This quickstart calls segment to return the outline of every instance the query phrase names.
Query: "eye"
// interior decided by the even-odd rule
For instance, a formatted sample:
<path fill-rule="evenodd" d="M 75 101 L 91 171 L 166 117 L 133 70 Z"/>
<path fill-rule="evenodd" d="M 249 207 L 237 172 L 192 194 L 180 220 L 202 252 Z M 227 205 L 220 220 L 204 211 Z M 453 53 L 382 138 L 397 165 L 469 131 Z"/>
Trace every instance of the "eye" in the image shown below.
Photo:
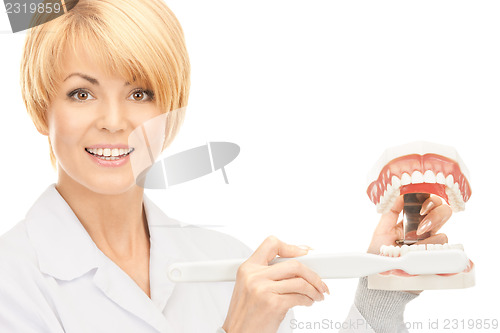
<path fill-rule="evenodd" d="M 83 102 L 89 100 L 96 99 L 94 98 L 88 98 L 92 96 L 89 92 L 83 89 L 76 89 L 68 94 L 69 97 L 77 102 Z"/>
<path fill-rule="evenodd" d="M 129 98 L 135 101 L 142 102 L 152 101 L 154 98 L 154 93 L 150 90 L 140 89 L 136 89 L 138 90 L 133 91 Z M 69 98 L 77 102 L 83 102 L 95 99 L 87 90 L 79 88 L 79 89 L 74 90 L 67 94 Z"/>
<path fill-rule="evenodd" d="M 148 90 L 138 89 L 133 92 L 131 96 L 134 101 L 149 101 L 153 100 L 154 94 L 152 91 Z"/>

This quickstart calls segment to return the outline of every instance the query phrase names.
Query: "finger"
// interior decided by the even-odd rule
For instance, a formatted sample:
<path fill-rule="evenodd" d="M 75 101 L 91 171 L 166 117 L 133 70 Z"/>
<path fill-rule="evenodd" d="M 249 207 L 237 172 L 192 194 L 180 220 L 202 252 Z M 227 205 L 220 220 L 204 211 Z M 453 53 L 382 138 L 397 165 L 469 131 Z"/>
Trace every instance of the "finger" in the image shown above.
<path fill-rule="evenodd" d="M 297 260 L 291 259 L 272 265 L 261 274 L 265 274 L 266 278 L 277 281 L 280 280 L 298 277 L 303 279 L 316 288 L 317 291 L 321 293 L 328 292 L 328 288 L 325 283 L 321 280 L 320 276 L 305 265 Z"/>
<path fill-rule="evenodd" d="M 380 247 L 383 245 L 397 245 L 397 240 L 403 239 L 403 222 L 402 220 L 398 223 L 391 228 L 393 229 L 381 230 L 375 231 L 367 251 L 369 253 L 376 254 L 380 254 Z"/>
<path fill-rule="evenodd" d="M 398 218 L 402 210 L 404 205 L 403 196 L 399 196 L 395 201 L 395 202 L 391 208 L 387 213 L 382 214 L 379 223 L 375 229 L 375 233 L 386 233 L 387 230 L 391 230 L 397 223 Z"/>
<path fill-rule="evenodd" d="M 280 295 L 280 302 L 283 306 L 284 308 L 289 309 L 295 306 L 301 305 L 304 306 L 311 306 L 314 302 L 315 301 L 307 296 L 300 294 L 283 294 L 285 295 Z"/>
<path fill-rule="evenodd" d="M 278 255 L 281 257 L 293 257 L 302 256 L 308 253 L 310 249 L 309 247 L 301 247 L 294 245 L 288 244 L 283 242 L 274 236 L 268 236 L 263 242 L 255 251 L 250 257 L 247 261 L 261 264 L 266 265 Z"/>
<path fill-rule="evenodd" d="M 395 233 L 397 237 L 396 241 L 397 240 L 405 239 L 404 238 L 404 233 L 403 220 L 401 220 L 395 227 Z"/>
<path fill-rule="evenodd" d="M 307 296 L 315 301 L 320 301 L 324 300 L 324 295 L 320 292 L 312 285 L 309 282 L 302 278 L 293 278 L 289 279 L 286 279 L 274 282 L 272 286 L 273 293 L 282 294 L 301 294 Z"/>
<path fill-rule="evenodd" d="M 417 242 L 416 244 L 443 244 L 448 243 L 448 239 L 446 234 L 440 233 L 442 234 L 437 234 L 429 237 L 423 240 Z"/>
<path fill-rule="evenodd" d="M 425 215 L 429 213 L 432 209 L 439 206 L 443 204 L 443 200 L 438 196 L 434 195 L 431 195 L 428 199 L 423 202 L 420 212 L 420 215 Z"/>
<path fill-rule="evenodd" d="M 448 221 L 452 214 L 451 208 L 447 205 L 440 205 L 429 212 L 425 218 L 421 221 L 417 230 L 417 235 L 423 234 L 431 230 L 431 234 L 434 234 Z"/>

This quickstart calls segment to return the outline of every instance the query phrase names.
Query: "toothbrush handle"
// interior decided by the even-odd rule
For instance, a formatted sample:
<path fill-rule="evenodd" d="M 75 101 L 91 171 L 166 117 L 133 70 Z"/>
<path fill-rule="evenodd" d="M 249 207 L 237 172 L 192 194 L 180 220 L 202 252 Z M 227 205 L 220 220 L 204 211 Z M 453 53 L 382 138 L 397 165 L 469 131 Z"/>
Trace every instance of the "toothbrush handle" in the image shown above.
<path fill-rule="evenodd" d="M 395 262 L 387 257 L 366 253 L 340 253 L 338 254 L 333 254 L 315 255 L 293 258 L 301 262 L 314 271 L 322 278 L 334 279 L 337 278 L 354 278 L 361 277 L 393 269 Z M 287 258 L 276 258 L 270 263 L 273 264 L 289 259 Z"/>
<path fill-rule="evenodd" d="M 293 259 L 303 263 L 318 274 L 322 278 L 351 278 L 360 277 L 392 269 L 394 262 L 385 257 L 377 255 L 365 253 L 347 253 L 345 254 L 337 254 L 319 255 L 290 258 L 277 258 L 270 262 L 270 265 Z M 227 260 L 220 260 L 196 262 L 175 263 L 168 267 L 168 272 L 169 278 L 174 282 L 200 282 L 235 281 L 237 269 L 246 259 L 231 259 Z"/>
<path fill-rule="evenodd" d="M 243 259 L 230 259 L 222 260 L 202 261 L 192 262 L 174 263 L 168 267 L 168 276 L 172 282 L 207 282 L 230 281 L 235 281 L 238 268 L 246 259 L 242 258 Z"/>

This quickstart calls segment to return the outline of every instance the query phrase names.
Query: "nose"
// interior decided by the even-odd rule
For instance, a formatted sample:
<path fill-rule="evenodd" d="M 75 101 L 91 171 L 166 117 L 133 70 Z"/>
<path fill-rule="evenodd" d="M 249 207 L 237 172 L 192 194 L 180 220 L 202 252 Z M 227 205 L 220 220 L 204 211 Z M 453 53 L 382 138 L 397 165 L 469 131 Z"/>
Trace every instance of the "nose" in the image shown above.
<path fill-rule="evenodd" d="M 127 121 L 125 111 L 125 107 L 116 101 L 110 101 L 110 102 L 102 104 L 100 111 L 99 109 L 100 116 L 96 125 L 100 129 L 106 130 L 112 133 L 127 129 Z"/>

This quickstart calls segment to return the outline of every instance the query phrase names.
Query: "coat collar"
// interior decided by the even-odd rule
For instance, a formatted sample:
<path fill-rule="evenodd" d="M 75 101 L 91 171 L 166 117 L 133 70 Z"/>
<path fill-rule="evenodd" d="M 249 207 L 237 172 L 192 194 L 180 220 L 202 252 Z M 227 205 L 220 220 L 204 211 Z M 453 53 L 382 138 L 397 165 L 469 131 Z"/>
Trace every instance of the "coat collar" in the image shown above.
<path fill-rule="evenodd" d="M 186 238 L 181 235 L 185 229 L 181 223 L 167 216 L 148 198 L 144 195 L 144 204 L 150 235 L 150 278 L 151 300 L 147 296 L 133 280 L 111 260 L 100 251 L 69 206 L 56 189 L 54 184 L 48 187 L 28 212 L 25 220 L 28 236 L 36 252 L 41 272 L 52 276 L 60 280 L 70 281 L 96 269 L 93 281 L 108 297 L 123 308 L 142 318 L 162 332 L 168 330 L 168 324 L 162 312 L 176 285 L 167 278 L 167 270 L 169 265 L 175 262 L 188 260 L 185 254 L 192 252 Z M 130 292 L 124 293 L 124 289 Z"/>
<path fill-rule="evenodd" d="M 51 184 L 38 199 L 27 213 L 25 221 L 29 238 L 37 254 L 40 270 L 61 280 L 70 280 L 79 277 L 93 269 L 103 266 L 102 258 L 103 254 L 91 238 L 70 207 L 55 188 L 55 184 Z M 144 196 L 143 201 L 150 234 L 152 260 L 156 261 L 161 258 L 178 261 L 185 259 L 182 248 L 186 243 L 175 241 L 178 229 L 183 227 L 182 223 L 165 215 L 148 197 Z M 166 240 L 174 237 L 173 243 Z"/>
<path fill-rule="evenodd" d="M 53 184 L 47 188 L 27 213 L 25 221 L 29 238 L 36 252 L 41 272 L 51 275 L 60 280 L 71 280 L 82 275 L 99 266 L 100 261 L 99 250 L 64 199 L 60 195 Z"/>

